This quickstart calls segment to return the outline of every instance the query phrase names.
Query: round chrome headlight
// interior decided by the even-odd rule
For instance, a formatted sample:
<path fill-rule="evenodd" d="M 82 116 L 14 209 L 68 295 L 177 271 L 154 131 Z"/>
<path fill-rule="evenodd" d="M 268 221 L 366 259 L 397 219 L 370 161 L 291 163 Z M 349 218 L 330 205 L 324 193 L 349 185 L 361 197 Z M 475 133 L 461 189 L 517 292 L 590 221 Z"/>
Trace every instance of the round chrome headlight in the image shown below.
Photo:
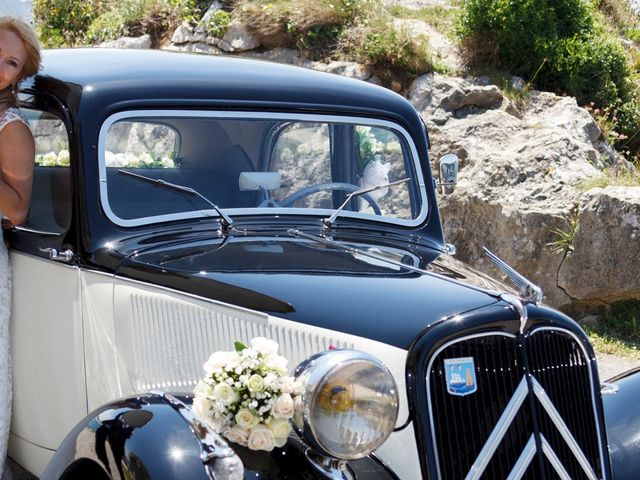
<path fill-rule="evenodd" d="M 398 415 L 398 392 L 394 378 L 387 368 L 376 358 L 366 353 L 352 350 L 331 350 L 310 357 L 298 366 L 294 375 L 303 386 L 302 401 L 293 419 L 296 429 L 306 443 L 323 455 L 343 460 L 352 460 L 364 457 L 380 446 L 393 431 Z"/>

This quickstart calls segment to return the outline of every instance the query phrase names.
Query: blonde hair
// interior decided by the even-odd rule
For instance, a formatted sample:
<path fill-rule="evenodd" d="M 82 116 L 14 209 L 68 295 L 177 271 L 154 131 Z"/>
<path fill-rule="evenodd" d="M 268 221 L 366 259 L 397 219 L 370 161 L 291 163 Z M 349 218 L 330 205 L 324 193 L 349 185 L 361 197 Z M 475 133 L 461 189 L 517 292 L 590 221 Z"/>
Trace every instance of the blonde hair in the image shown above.
<path fill-rule="evenodd" d="M 27 57 L 21 71 L 19 81 L 35 74 L 39 71 L 41 64 L 41 59 L 40 46 L 35 33 L 31 27 L 22 21 L 16 18 L 8 16 L 2 16 L 0 19 L 0 30 L 7 30 L 13 32 L 19 37 L 23 44 L 27 53 Z"/>

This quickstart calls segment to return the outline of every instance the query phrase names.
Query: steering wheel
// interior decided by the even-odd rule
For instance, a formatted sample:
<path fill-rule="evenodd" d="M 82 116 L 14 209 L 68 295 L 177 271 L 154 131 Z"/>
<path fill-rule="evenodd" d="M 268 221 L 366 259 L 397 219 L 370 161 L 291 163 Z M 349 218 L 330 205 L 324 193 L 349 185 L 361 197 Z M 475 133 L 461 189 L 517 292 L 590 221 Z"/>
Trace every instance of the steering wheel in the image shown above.
<path fill-rule="evenodd" d="M 305 197 L 318 192 L 326 190 L 337 190 L 351 193 L 361 189 L 362 187 L 349 183 L 335 182 L 329 182 L 312 185 L 304 188 L 290 195 L 278 203 L 283 207 L 289 207 L 299 200 Z M 367 193 L 359 195 L 368 202 L 376 215 L 382 215 L 380 208 L 374 199 Z"/>

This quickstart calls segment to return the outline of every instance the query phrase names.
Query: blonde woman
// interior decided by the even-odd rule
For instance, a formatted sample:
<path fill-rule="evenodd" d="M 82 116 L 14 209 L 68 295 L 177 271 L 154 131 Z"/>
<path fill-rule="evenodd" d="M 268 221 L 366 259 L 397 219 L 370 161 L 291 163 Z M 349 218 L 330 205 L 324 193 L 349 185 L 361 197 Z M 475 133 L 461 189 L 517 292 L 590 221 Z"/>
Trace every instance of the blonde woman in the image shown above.
<path fill-rule="evenodd" d="M 23 22 L 12 17 L 0 17 L 0 212 L 10 224 L 18 224 L 23 221 L 27 213 L 31 194 L 35 150 L 34 140 L 25 120 L 18 109 L 16 96 L 20 80 L 35 74 L 40 66 L 41 56 L 37 39 L 31 28 Z M 11 279 L 7 252 L 4 242 L 0 240 L 0 475 L 3 471 L 10 425 L 12 389 L 11 380 L 9 325 L 11 290 Z"/>

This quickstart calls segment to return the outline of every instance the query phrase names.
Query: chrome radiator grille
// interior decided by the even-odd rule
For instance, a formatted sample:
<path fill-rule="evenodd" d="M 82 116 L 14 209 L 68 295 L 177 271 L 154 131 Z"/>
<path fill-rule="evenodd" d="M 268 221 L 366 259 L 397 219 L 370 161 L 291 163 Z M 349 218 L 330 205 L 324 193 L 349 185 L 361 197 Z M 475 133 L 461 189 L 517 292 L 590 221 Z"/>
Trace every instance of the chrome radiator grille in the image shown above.
<path fill-rule="evenodd" d="M 602 479 L 602 461 L 598 444 L 599 436 L 592 394 L 590 367 L 584 351 L 572 335 L 562 330 L 541 329 L 527 338 L 525 346 L 513 335 L 500 333 L 479 335 L 454 341 L 439 350 L 428 364 L 427 384 L 432 435 L 440 478 L 445 479 L 567 478 L 572 479 Z M 444 359 L 463 359 L 467 357 L 474 358 L 476 392 L 460 396 L 448 393 Z"/>

